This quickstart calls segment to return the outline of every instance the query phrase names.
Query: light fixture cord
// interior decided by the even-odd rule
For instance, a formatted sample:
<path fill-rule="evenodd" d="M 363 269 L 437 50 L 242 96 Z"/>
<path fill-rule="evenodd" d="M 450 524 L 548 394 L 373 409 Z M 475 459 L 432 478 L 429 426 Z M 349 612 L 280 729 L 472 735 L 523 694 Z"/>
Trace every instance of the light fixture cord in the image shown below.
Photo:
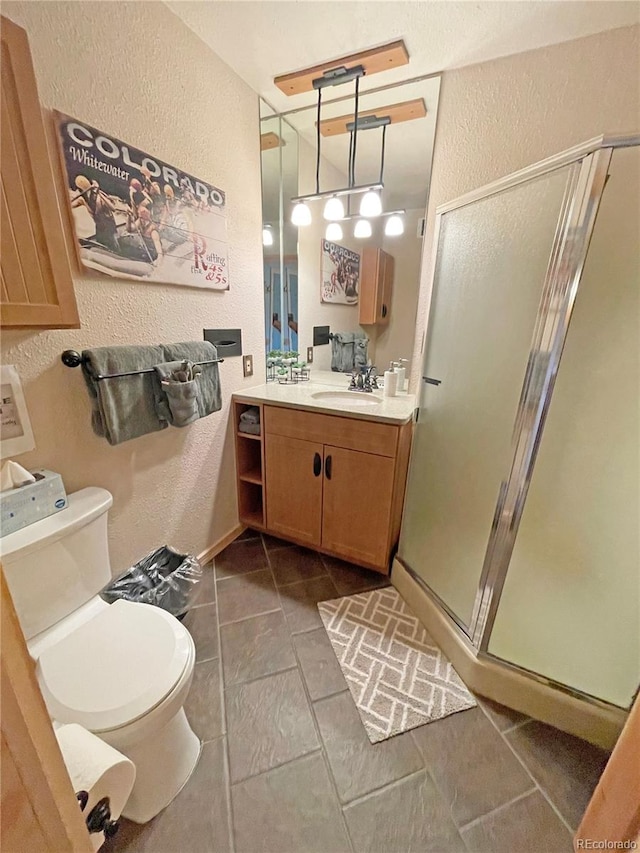
<path fill-rule="evenodd" d="M 358 123 L 359 101 L 359 77 L 356 77 L 355 82 L 354 116 L 354 130 L 353 135 L 352 158 L 351 174 L 352 180 L 352 185 L 355 185 L 355 175 L 356 153 L 357 141 Z"/>
<path fill-rule="evenodd" d="M 320 194 L 320 168 L 321 146 L 321 123 L 320 125 L 321 115 L 322 88 L 318 88 L 317 118 L 317 148 L 316 171 L 316 194 Z"/>
<path fill-rule="evenodd" d="M 353 185 L 352 164 L 353 140 L 353 131 L 351 131 L 350 134 L 349 148 L 348 163 L 348 186 L 350 189 Z"/>
<path fill-rule="evenodd" d="M 386 133 L 387 125 L 382 125 L 382 136 L 381 153 L 380 170 L 380 174 L 379 183 L 383 184 L 383 176 L 385 157 L 385 147 Z"/>

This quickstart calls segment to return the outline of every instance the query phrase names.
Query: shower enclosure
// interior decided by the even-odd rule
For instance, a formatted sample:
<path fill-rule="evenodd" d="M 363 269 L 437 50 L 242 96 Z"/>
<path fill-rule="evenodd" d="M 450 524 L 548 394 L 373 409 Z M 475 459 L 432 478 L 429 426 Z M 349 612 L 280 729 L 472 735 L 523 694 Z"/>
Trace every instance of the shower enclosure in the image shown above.
<path fill-rule="evenodd" d="M 628 709 L 640 681 L 640 429 L 639 406 L 640 372 L 640 136 L 597 138 L 438 208 L 434 241 L 433 292 L 423 356 L 423 377 L 396 569 L 408 573 L 479 661 L 488 661 L 596 705 Z"/>

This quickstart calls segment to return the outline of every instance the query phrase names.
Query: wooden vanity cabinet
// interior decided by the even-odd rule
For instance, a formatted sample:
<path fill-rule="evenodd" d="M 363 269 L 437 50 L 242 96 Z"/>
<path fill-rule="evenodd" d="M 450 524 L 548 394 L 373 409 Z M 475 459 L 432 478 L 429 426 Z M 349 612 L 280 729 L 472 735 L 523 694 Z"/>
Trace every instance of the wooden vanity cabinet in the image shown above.
<path fill-rule="evenodd" d="M 79 320 L 61 216 L 58 206 L 52 169 L 27 36 L 24 30 L 2 16 L 1 39 L 1 162 L 0 211 L 1 254 L 0 275 L 0 323 L 1 327 L 36 328 L 56 328 L 79 327 Z"/>
<path fill-rule="evenodd" d="M 245 444 L 252 440 L 236 435 L 241 456 L 237 457 L 240 520 L 247 525 L 311 548 L 387 574 L 393 550 L 398 540 L 412 431 L 411 422 L 399 425 L 317 413 L 263 404 L 261 410 L 263 452 L 260 479 L 260 516 L 254 504 L 247 504 L 246 495 L 251 486 L 242 472 L 248 469 Z M 250 403 L 234 400 L 236 416 Z"/>
<path fill-rule="evenodd" d="M 375 325 L 384 327 L 389 324 L 390 317 L 395 265 L 393 256 L 376 247 L 367 247 L 363 250 L 361 262 L 359 309 L 359 325 Z"/>

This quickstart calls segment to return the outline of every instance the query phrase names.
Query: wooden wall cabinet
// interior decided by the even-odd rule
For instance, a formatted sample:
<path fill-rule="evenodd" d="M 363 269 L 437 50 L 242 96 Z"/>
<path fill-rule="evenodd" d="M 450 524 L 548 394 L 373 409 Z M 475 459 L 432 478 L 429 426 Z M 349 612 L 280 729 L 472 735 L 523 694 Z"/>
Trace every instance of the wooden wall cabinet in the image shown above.
<path fill-rule="evenodd" d="M 375 247 L 366 247 L 363 251 L 361 261 L 359 308 L 359 325 L 375 325 L 384 327 L 389 324 L 394 277 L 394 258 L 383 250 Z"/>
<path fill-rule="evenodd" d="M 398 540 L 412 431 L 412 422 L 398 425 L 303 411 L 291 408 L 260 404 L 262 436 L 250 438 L 237 431 L 240 413 L 252 403 L 235 400 L 239 515 L 241 522 L 249 526 L 366 567 L 388 574 L 392 553 Z"/>
<path fill-rule="evenodd" d="M 54 180 L 29 46 L 25 31 L 3 16 L 0 34 L 1 52 L 1 114 L 0 121 L 1 143 L 0 232 L 1 236 L 0 323 L 1 327 L 42 328 L 58 328 L 79 327 L 79 320 L 61 216 L 55 191 Z"/>

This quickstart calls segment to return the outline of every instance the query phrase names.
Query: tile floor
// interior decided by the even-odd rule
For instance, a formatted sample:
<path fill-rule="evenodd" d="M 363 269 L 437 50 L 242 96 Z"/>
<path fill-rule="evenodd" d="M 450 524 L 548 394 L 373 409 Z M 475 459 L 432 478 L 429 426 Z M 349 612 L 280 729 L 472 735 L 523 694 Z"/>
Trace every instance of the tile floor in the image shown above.
<path fill-rule="evenodd" d="M 204 748 L 195 774 L 172 804 L 148 825 L 140 826 L 123 820 L 120 832 L 103 850 L 133 853 L 343 853 L 458 853 L 571 853 L 571 838 L 607 758 L 604 751 L 491 702 L 371 746 L 317 613 L 316 602 L 385 585 L 386 578 L 334 559 L 327 558 L 276 539 L 247 531 L 208 567 L 199 604 L 184 620 L 196 642 L 197 664 L 185 711 Z"/>

